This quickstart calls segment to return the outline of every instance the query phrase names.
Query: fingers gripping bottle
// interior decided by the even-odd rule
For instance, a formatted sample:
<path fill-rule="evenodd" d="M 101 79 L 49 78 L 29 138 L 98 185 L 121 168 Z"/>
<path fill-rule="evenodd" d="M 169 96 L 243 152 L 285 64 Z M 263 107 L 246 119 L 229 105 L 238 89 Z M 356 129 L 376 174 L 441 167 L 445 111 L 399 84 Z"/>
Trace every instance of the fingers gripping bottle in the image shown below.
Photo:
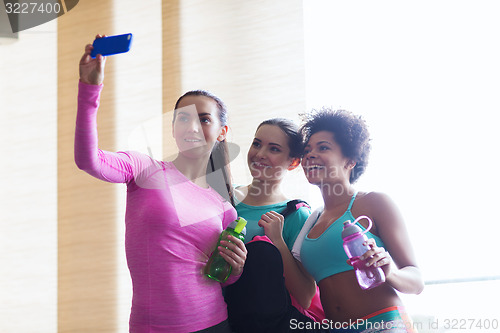
<path fill-rule="evenodd" d="M 365 234 L 372 228 L 372 220 L 366 216 L 359 216 L 352 224 L 350 220 L 344 222 L 344 227 L 342 232 L 343 246 L 347 255 L 351 260 L 351 264 L 353 265 L 358 282 L 361 288 L 365 290 L 373 288 L 385 282 L 385 274 L 381 268 L 372 266 L 366 267 L 365 262 L 358 258 L 371 248 L 370 247 L 362 244 L 368 240 L 368 238 Z M 355 223 L 364 218 L 365 218 L 369 221 L 369 225 L 367 229 L 363 231 Z"/>
<path fill-rule="evenodd" d="M 229 234 L 244 241 L 244 237 L 246 233 L 246 229 L 245 226 L 247 222 L 244 218 L 240 217 L 231 223 L 221 234 L 219 238 L 216 246 L 204 269 L 204 274 L 210 278 L 215 280 L 219 282 L 225 282 L 228 278 L 232 271 L 232 267 L 220 254 L 218 250 L 221 240 L 227 240 Z"/>

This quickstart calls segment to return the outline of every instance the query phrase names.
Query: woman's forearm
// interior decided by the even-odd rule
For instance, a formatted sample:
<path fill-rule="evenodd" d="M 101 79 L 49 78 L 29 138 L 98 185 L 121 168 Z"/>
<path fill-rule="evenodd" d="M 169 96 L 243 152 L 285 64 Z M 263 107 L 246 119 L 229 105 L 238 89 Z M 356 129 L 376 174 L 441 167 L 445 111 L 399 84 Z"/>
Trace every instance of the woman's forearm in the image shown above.
<path fill-rule="evenodd" d="M 89 172 L 95 171 L 98 166 L 98 139 L 96 118 L 99 105 L 100 93 L 102 89 L 102 85 L 91 85 L 79 82 L 78 106 L 75 133 L 75 145 L 74 156 L 76 164 L 79 169 Z"/>
<path fill-rule="evenodd" d="M 420 294 L 424 288 L 424 283 L 420 271 L 417 267 L 413 266 L 407 266 L 400 269 L 396 269 L 392 270 L 390 275 L 386 277 L 386 283 L 389 283 L 392 287 L 400 292 L 407 294 Z"/>
<path fill-rule="evenodd" d="M 75 162 L 78 168 L 99 179 L 110 182 L 117 183 L 124 183 L 133 178 L 133 169 L 130 157 L 125 153 L 116 153 L 104 151 L 98 148 L 97 117 L 97 112 L 99 105 L 100 93 L 102 89 L 102 85 L 92 85 L 79 82 L 78 106 L 75 133 L 74 154 Z"/>

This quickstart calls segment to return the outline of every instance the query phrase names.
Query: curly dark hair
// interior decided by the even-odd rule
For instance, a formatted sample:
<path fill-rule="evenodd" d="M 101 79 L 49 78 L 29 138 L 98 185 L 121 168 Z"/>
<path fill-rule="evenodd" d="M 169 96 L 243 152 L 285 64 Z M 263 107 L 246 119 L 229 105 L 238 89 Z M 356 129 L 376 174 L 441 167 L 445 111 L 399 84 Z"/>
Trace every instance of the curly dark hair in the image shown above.
<path fill-rule="evenodd" d="M 370 136 L 366 122 L 362 117 L 345 110 L 335 110 L 328 107 L 324 107 L 301 115 L 303 123 L 300 129 L 305 147 L 312 135 L 320 131 L 326 131 L 333 133 L 335 141 L 339 145 L 344 156 L 354 161 L 356 164 L 351 172 L 349 181 L 352 185 L 364 172 L 368 163 L 368 159 L 371 148 L 370 140 Z"/>

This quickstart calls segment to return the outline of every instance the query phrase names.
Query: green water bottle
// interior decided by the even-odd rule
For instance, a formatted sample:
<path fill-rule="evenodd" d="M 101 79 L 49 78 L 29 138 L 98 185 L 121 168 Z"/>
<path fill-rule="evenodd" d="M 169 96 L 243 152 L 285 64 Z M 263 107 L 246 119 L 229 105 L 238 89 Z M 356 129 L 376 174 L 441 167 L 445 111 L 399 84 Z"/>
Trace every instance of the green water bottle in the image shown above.
<path fill-rule="evenodd" d="M 247 222 L 244 218 L 240 217 L 231 223 L 221 234 L 219 238 L 216 246 L 204 269 L 204 274 L 210 278 L 215 280 L 219 282 L 225 282 L 231 274 L 232 268 L 220 254 L 218 249 L 221 240 L 227 240 L 229 234 L 243 241 L 246 233 L 246 229 L 245 226 Z"/>

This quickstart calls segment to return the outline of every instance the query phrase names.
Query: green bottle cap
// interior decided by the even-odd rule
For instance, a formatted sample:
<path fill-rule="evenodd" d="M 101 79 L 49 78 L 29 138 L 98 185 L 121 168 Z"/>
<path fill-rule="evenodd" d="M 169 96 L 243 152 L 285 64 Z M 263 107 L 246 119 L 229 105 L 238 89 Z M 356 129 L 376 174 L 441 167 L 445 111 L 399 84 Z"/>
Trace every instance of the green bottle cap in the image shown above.
<path fill-rule="evenodd" d="M 244 218 L 240 217 L 239 216 L 237 220 L 237 224 L 235 228 L 234 229 L 235 232 L 239 234 L 243 229 L 246 226 L 247 222 Z"/>

